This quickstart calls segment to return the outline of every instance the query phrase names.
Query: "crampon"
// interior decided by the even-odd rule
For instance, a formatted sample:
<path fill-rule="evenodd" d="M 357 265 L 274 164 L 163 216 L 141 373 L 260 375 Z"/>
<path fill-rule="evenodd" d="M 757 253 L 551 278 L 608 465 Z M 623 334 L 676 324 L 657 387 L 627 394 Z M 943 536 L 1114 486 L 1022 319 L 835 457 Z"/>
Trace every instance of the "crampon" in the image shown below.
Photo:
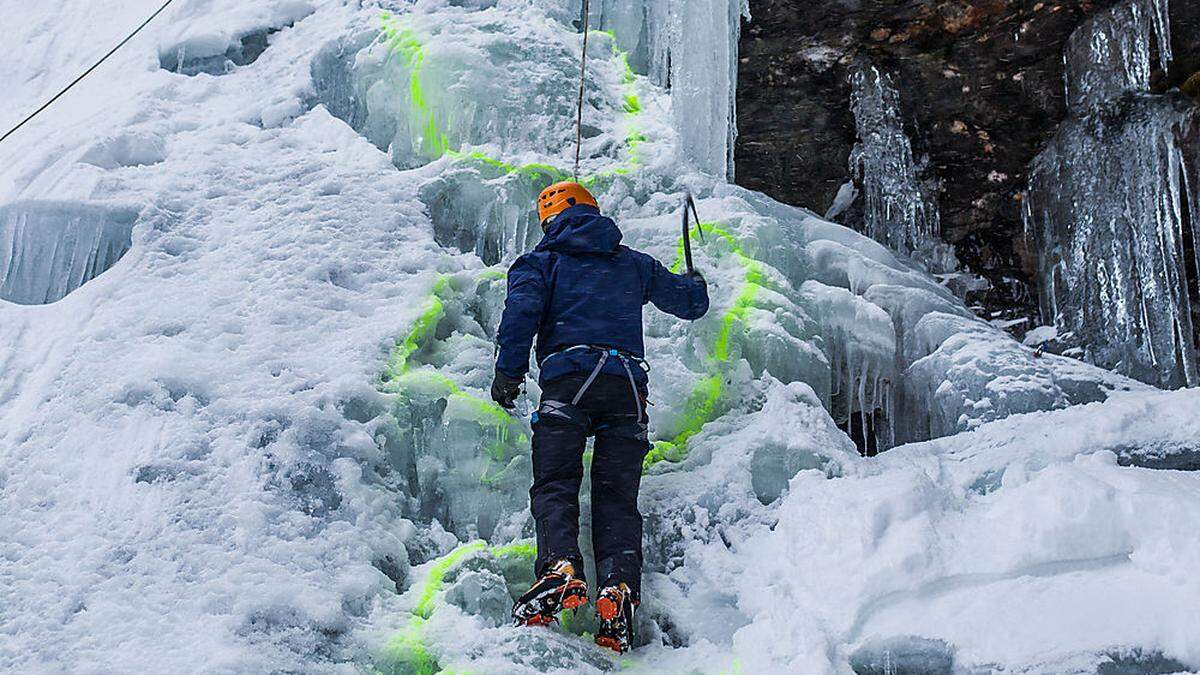
<path fill-rule="evenodd" d="M 574 610 L 588 602 L 586 582 L 575 575 L 575 567 L 571 561 L 563 559 L 553 563 L 548 571 L 541 576 L 528 591 L 517 600 L 512 610 L 513 624 L 519 626 L 532 626 L 549 625 L 558 621 L 557 615 L 563 610 L 568 609 Z"/>
<path fill-rule="evenodd" d="M 619 653 L 627 652 L 632 648 L 634 615 L 636 603 L 628 586 L 622 583 L 616 586 L 608 586 L 601 591 L 597 600 L 597 612 L 601 625 L 594 639 L 596 644 Z"/>

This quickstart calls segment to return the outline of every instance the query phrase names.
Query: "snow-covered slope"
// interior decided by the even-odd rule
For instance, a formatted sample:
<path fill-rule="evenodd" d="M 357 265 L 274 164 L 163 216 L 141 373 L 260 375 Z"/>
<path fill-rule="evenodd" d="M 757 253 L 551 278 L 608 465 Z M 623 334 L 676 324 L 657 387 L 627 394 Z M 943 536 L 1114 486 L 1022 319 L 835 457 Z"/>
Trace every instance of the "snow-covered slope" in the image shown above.
<path fill-rule="evenodd" d="M 936 282 L 870 239 L 717 179 L 729 146 L 730 73 L 702 79 L 734 46 L 741 2 L 600 2 L 594 8 L 582 175 L 634 244 L 673 264 L 678 257 L 678 193 L 690 187 L 707 224 L 696 255 L 710 281 L 714 311 L 692 326 L 648 312 L 655 448 L 646 462 L 647 599 L 640 616 L 641 648 L 615 660 L 579 637 L 587 618 L 568 620 L 565 632 L 517 630 L 504 625 L 512 594 L 530 581 L 528 426 L 486 400 L 505 264 L 534 240 L 531 194 L 571 169 L 577 4 L 515 0 L 390 2 L 181 0 L 61 104 L 0 148 L 0 580 L 0 669 L 19 671 L 581 672 L 626 669 L 656 672 L 882 672 L 889 664 L 916 663 L 915 669 L 1095 670 L 1103 661 L 1200 668 L 1200 588 L 1186 574 L 1200 559 L 1188 526 L 1200 508 L 1196 475 L 1127 465 L 1185 466 L 1194 459 L 1199 402 L 1193 391 L 1165 393 L 1065 358 L 1037 355 L 976 318 Z M 158 4 L 6 2 L 4 46 L 25 56 L 0 68 L 5 125 L 89 63 Z M 925 440 L 864 461 L 843 429 L 878 448 Z"/>

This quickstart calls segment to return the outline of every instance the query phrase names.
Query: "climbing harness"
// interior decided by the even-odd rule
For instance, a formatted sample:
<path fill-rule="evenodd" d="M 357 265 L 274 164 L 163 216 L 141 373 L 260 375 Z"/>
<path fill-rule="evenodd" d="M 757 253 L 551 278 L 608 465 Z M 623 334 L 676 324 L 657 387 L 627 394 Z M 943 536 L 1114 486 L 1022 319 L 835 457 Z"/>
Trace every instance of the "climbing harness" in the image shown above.
<path fill-rule="evenodd" d="M 541 361 L 541 367 L 552 358 L 573 351 L 596 351 L 601 354 L 595 367 L 586 379 L 572 400 L 571 405 L 578 405 L 584 395 L 599 375 L 610 357 L 618 359 L 621 363 L 624 369 L 631 387 L 637 412 L 637 422 L 641 423 L 643 419 L 642 397 L 629 365 L 630 360 L 636 364 L 645 372 L 649 372 L 649 367 L 643 359 L 618 349 L 591 345 L 577 345 L 554 352 Z"/>
<path fill-rule="evenodd" d="M 170 5 L 175 0 L 166 0 L 164 4 L 123 40 L 93 65 L 76 78 L 48 101 L 24 119 L 14 127 L 0 136 L 1 143 L 22 127 L 48 108 L 86 77 L 94 71 L 121 48 L 131 40 Z"/>
<path fill-rule="evenodd" d="M 583 0 L 583 42 L 581 64 L 581 70 L 577 108 L 577 143 L 573 176 L 577 183 L 579 179 L 579 167 L 581 155 L 582 131 L 582 117 L 585 89 L 586 66 L 590 13 L 590 0 Z"/>
<path fill-rule="evenodd" d="M 687 272 L 691 274 L 695 272 L 693 261 L 690 238 L 690 234 L 689 211 L 695 218 L 697 231 L 700 237 L 701 243 L 705 242 L 701 222 L 692 196 L 690 192 L 686 192 L 683 206 L 682 217 L 682 238 L 684 250 L 684 255 Z"/>

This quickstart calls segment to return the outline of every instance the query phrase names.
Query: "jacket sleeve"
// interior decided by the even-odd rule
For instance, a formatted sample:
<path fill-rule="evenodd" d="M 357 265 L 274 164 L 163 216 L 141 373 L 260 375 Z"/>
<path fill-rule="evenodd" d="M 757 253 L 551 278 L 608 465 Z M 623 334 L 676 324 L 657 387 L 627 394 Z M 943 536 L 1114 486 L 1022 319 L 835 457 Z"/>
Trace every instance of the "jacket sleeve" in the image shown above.
<path fill-rule="evenodd" d="M 686 320 L 695 320 L 705 316 L 709 307 L 709 299 L 706 284 L 702 277 L 673 274 L 654 258 L 649 258 L 650 270 L 647 292 L 647 300 L 653 303 L 660 310 Z"/>
<path fill-rule="evenodd" d="M 522 379 L 528 370 L 529 356 L 534 338 L 538 333 L 547 295 L 545 281 L 540 270 L 523 258 L 519 258 L 511 267 L 508 273 L 507 298 L 497 334 L 497 344 L 498 352 L 496 370 L 515 379 Z"/>

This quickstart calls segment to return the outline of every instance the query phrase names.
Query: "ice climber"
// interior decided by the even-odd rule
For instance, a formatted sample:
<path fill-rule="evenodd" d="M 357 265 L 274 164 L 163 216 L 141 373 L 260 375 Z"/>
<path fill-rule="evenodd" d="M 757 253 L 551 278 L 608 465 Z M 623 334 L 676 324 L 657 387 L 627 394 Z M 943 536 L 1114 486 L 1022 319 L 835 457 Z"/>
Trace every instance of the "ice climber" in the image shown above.
<path fill-rule="evenodd" d="M 536 582 L 514 605 L 513 618 L 518 625 L 550 624 L 561 610 L 577 608 L 589 602 L 579 541 L 579 495 L 584 469 L 583 457 L 587 436 L 595 436 L 591 469 L 592 541 L 599 586 L 596 608 L 600 621 L 596 643 L 623 653 L 632 646 L 634 609 L 640 601 L 643 526 L 637 503 L 643 459 L 648 451 L 646 399 L 648 379 L 643 357 L 642 306 L 648 302 L 680 319 L 695 320 L 706 314 L 709 303 L 705 280 L 697 273 L 675 275 L 650 256 L 621 245 L 622 234 L 613 220 L 602 215 L 593 196 L 578 183 L 560 182 L 542 191 L 537 202 L 544 237 L 532 252 L 518 258 L 508 272 L 507 298 L 497 337 L 498 353 L 491 395 L 501 406 L 512 409 L 528 369 L 530 350 L 536 335 L 542 399 L 532 418 L 532 457 L 534 481 L 530 494 L 537 539 Z"/>

